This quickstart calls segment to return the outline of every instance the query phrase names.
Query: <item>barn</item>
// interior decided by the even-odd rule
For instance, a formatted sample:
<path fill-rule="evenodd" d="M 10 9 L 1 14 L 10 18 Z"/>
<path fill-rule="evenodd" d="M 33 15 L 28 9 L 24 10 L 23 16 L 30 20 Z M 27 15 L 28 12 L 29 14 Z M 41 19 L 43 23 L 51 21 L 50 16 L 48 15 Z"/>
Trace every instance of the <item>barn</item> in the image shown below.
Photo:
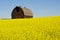
<path fill-rule="evenodd" d="M 33 16 L 32 11 L 29 9 L 25 7 L 21 7 L 17 6 L 12 10 L 11 18 L 13 19 L 22 18 L 32 18 Z"/>

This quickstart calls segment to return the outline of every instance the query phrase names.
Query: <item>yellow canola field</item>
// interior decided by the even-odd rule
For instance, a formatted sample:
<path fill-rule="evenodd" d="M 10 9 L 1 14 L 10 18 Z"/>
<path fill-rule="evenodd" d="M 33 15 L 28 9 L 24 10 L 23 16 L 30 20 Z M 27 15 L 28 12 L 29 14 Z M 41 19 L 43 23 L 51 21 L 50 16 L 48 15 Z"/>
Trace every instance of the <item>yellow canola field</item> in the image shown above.
<path fill-rule="evenodd" d="M 60 16 L 55 16 L 53 17 L 46 17 L 38 18 L 34 18 L 28 19 L 30 18 L 25 19 L 27 18 L 23 19 L 16 19 L 4 20 L 0 20 L 0 40 L 60 40 Z"/>

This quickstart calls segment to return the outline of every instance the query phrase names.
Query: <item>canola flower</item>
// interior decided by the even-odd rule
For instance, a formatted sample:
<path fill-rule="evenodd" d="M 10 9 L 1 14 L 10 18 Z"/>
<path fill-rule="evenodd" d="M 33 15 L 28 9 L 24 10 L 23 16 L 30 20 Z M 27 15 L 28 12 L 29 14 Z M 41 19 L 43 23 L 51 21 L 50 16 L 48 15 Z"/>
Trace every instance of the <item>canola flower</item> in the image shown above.
<path fill-rule="evenodd" d="M 9 19 L 5 20 L 0 20 L 0 40 L 60 40 L 60 16 L 54 16 L 52 17 L 48 17 L 38 18 L 34 18 L 28 19 L 30 18 L 24 19 L 13 19 L 7 20 Z"/>

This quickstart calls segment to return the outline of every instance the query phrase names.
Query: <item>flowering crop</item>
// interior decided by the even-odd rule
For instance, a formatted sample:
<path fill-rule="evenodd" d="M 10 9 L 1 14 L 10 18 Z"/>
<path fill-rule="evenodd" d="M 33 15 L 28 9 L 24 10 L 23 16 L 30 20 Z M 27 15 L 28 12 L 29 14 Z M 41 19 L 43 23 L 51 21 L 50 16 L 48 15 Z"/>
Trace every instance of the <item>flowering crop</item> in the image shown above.
<path fill-rule="evenodd" d="M 4 20 L 0 20 L 0 40 L 60 40 L 60 16 L 55 16 L 57 17 L 48 17 L 38 18 L 34 18 L 28 19 L 30 18 L 24 19 L 16 19 Z"/>

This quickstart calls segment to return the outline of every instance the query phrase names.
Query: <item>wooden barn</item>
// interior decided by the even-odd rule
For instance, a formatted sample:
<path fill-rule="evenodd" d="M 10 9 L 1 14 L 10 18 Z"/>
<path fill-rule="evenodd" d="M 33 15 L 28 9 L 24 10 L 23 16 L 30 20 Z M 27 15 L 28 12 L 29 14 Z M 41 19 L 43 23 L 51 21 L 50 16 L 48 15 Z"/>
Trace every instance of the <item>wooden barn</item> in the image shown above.
<path fill-rule="evenodd" d="M 13 10 L 11 16 L 12 19 L 23 18 L 32 18 L 33 16 L 33 15 L 30 9 L 23 7 L 16 6 Z"/>

